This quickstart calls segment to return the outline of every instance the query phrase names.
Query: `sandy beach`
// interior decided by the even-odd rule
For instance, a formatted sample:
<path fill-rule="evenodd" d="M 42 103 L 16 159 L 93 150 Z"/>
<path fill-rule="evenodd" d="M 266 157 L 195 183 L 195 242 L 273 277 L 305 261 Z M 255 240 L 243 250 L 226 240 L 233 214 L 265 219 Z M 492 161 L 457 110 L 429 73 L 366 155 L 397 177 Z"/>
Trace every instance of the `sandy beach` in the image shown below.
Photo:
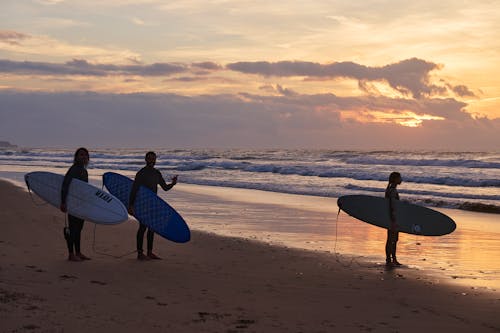
<path fill-rule="evenodd" d="M 409 268 L 387 270 L 377 265 L 348 265 L 329 252 L 303 250 L 234 237 L 222 237 L 210 232 L 193 230 L 191 242 L 184 244 L 176 244 L 159 238 L 155 238 L 155 251 L 164 258 L 160 261 L 140 262 L 131 254 L 116 258 L 133 250 L 136 228 L 136 221 L 128 221 L 117 226 L 95 226 L 91 223 L 85 223 L 81 250 L 93 259 L 85 262 L 68 262 L 62 231 L 65 216 L 52 206 L 43 204 L 39 198 L 30 198 L 28 193 L 6 181 L 0 181 L 0 195 L 2 199 L 0 245 L 0 332 L 361 332 L 420 332 L 424 330 L 464 332 L 500 332 L 500 292 L 446 283 L 431 278 L 421 270 Z M 182 213 L 187 212 L 193 195 L 197 196 L 196 206 L 232 205 L 234 210 L 253 209 L 259 217 L 259 204 L 248 200 L 245 206 L 208 195 L 202 203 L 202 195 L 193 191 L 177 191 L 174 200 Z M 221 225 L 231 224 L 230 217 L 220 214 Z M 198 213 L 197 224 L 203 221 L 202 213 Z M 275 218 L 279 218 L 280 207 L 276 207 Z"/>

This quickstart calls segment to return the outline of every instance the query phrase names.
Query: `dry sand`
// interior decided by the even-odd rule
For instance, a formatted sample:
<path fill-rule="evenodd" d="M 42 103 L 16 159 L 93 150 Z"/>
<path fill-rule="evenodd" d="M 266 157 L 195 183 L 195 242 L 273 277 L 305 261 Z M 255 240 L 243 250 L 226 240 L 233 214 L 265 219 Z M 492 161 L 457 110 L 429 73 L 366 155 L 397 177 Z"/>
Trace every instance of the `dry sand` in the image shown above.
<path fill-rule="evenodd" d="M 48 205 L 39 205 L 40 199 L 33 201 L 26 192 L 5 181 L 0 181 L 0 332 L 363 332 L 419 332 L 423 331 L 484 332 L 500 332 L 500 294 L 493 292 L 435 283 L 411 269 L 385 270 L 381 267 L 362 267 L 340 264 L 333 255 L 273 246 L 242 239 L 225 237 L 194 231 L 190 243 L 177 244 L 156 238 L 155 249 L 165 260 L 138 262 L 133 254 L 120 259 L 92 252 L 94 224 L 86 222 L 81 249 L 94 260 L 84 262 L 68 262 L 62 231 L 64 216 L 56 209 Z M 119 255 L 134 249 L 136 222 L 130 221 L 117 226 L 98 226 L 95 241 L 99 251 Z"/>

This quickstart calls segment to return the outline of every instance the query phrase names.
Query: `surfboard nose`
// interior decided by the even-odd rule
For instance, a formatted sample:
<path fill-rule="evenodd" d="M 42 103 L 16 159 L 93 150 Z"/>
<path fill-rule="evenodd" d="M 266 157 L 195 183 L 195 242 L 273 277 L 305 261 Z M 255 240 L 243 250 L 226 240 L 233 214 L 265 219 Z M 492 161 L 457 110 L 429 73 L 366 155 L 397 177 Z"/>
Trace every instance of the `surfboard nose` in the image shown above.
<path fill-rule="evenodd" d="M 190 230 L 186 228 L 180 223 L 169 223 L 166 229 L 170 240 L 179 243 L 185 243 L 189 241 L 190 241 Z"/>
<path fill-rule="evenodd" d="M 27 186 L 27 189 L 30 190 L 29 178 L 29 174 L 25 174 L 24 177 L 25 182 Z"/>

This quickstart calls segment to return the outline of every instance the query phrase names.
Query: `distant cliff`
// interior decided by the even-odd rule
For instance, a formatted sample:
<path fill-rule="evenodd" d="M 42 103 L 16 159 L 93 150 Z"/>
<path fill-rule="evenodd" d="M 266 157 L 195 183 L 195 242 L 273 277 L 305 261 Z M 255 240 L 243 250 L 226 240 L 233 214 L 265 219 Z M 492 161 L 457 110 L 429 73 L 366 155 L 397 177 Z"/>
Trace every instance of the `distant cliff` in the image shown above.
<path fill-rule="evenodd" d="M 17 146 L 10 143 L 11 142 L 5 141 L 0 141 L 0 149 L 11 148 L 16 148 Z"/>

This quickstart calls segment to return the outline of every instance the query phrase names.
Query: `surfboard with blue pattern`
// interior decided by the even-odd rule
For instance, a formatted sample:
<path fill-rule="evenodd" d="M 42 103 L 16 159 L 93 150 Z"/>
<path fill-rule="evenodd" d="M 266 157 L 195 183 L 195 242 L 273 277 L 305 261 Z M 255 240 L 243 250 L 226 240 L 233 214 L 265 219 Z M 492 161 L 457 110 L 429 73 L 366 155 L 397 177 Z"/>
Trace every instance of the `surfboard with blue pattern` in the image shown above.
<path fill-rule="evenodd" d="M 135 217 L 140 223 L 144 224 L 150 228 L 156 233 L 169 240 L 179 243 L 189 242 L 190 238 L 190 231 L 188 226 L 180 214 L 173 208 L 155 193 L 144 186 L 139 186 L 134 204 L 134 209 Z M 108 172 L 103 174 L 103 183 L 110 193 L 116 197 L 128 208 L 130 192 L 132 188 L 133 181 L 128 177 L 112 172 Z"/>

